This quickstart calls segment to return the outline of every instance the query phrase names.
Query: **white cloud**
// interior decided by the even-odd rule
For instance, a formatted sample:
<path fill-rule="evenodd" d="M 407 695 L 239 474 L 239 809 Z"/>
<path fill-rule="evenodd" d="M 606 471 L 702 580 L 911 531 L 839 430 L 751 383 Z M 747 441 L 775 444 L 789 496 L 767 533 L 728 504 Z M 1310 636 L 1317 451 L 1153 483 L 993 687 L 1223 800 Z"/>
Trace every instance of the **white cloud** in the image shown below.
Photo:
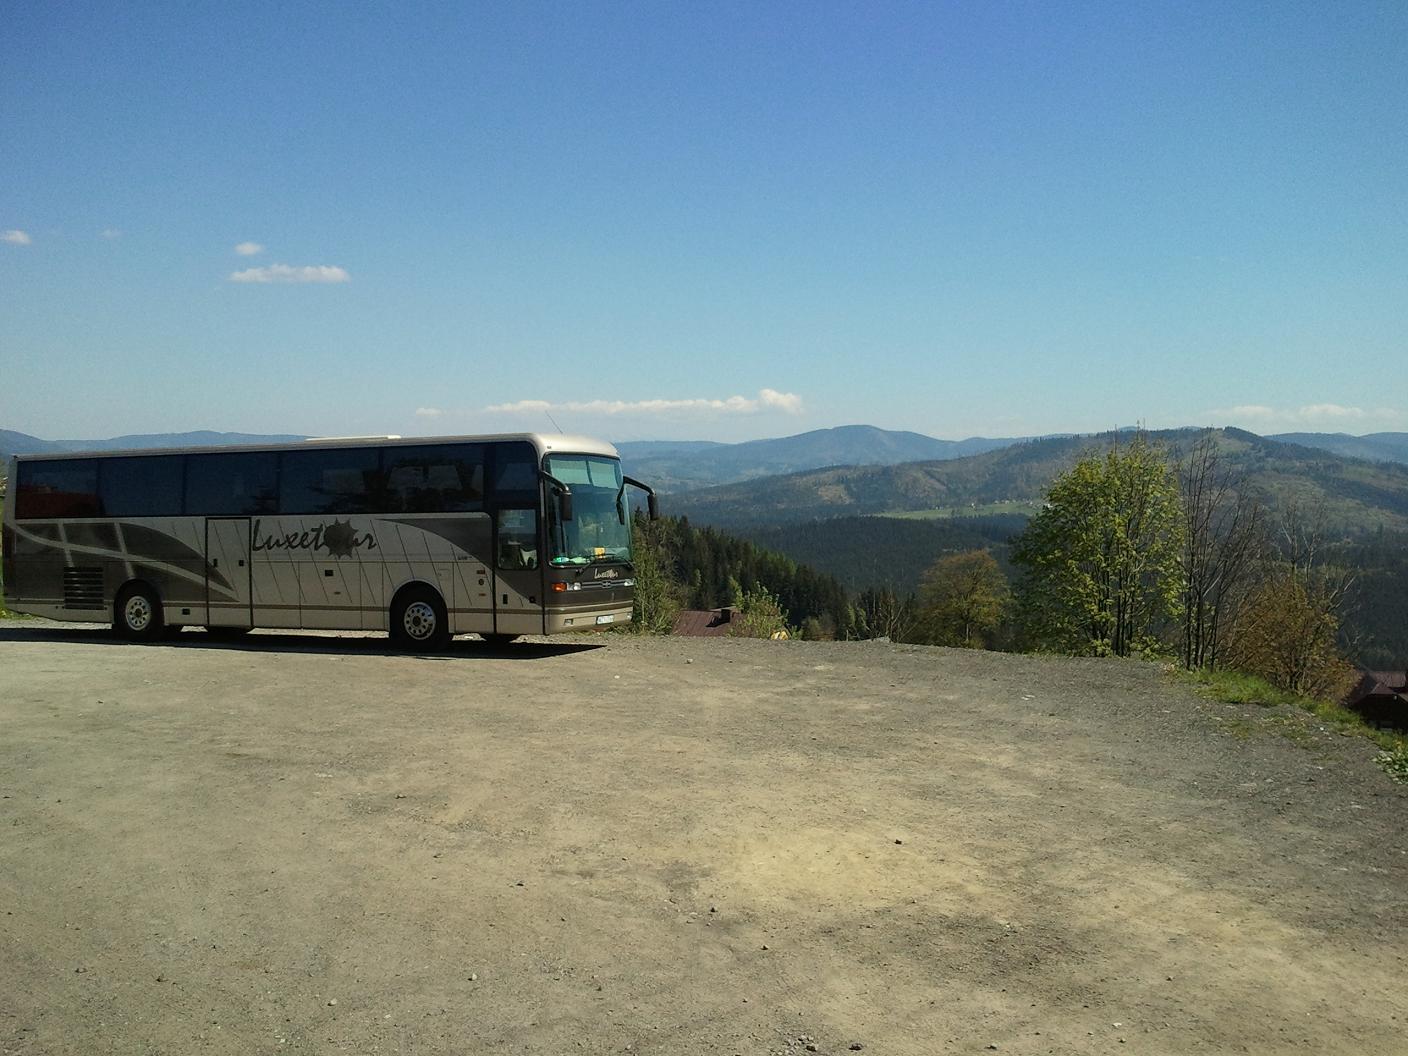
<path fill-rule="evenodd" d="M 267 266 L 251 268 L 229 274 L 229 281 L 239 283 L 342 283 L 350 281 L 350 274 L 344 269 L 337 266 L 293 266 L 282 264 L 275 264 Z"/>
<path fill-rule="evenodd" d="M 121 237 L 122 233 L 121 229 L 111 228 L 106 228 L 100 232 L 100 237 L 109 240 L 115 240 Z"/>
<path fill-rule="evenodd" d="M 1211 412 L 1216 415 L 1240 419 L 1267 419 L 1275 417 L 1277 413 L 1273 408 L 1263 405 L 1239 405 L 1228 409 Z"/>
<path fill-rule="evenodd" d="M 1247 404 L 1211 410 L 1207 415 L 1215 422 L 1244 423 L 1258 427 L 1331 426 L 1370 422 L 1395 422 L 1403 419 L 1403 412 L 1392 407 L 1366 408 L 1328 403 L 1319 403 L 1295 407 L 1277 408 L 1265 405 Z"/>
<path fill-rule="evenodd" d="M 1357 407 L 1349 407 L 1328 403 L 1324 404 L 1307 405 L 1299 408 L 1297 414 L 1305 421 L 1320 421 L 1355 420 L 1378 415 L 1384 412 L 1367 410 Z"/>
<path fill-rule="evenodd" d="M 261 244 L 251 241 L 246 241 L 235 245 L 234 250 L 235 254 L 242 256 L 252 256 L 261 253 L 265 247 Z"/>
<path fill-rule="evenodd" d="M 778 409 L 790 414 L 796 415 L 802 413 L 802 401 L 800 396 L 796 394 L 779 392 L 775 390 L 765 388 L 759 391 L 759 401 L 763 406 Z"/>
<path fill-rule="evenodd" d="M 441 416 L 445 413 L 442 409 L 433 407 L 418 407 L 414 413 L 416 416 L 426 418 L 437 418 Z"/>
<path fill-rule="evenodd" d="M 799 395 L 763 388 L 755 399 L 738 395 L 722 398 L 652 399 L 634 401 L 604 400 L 553 402 L 541 400 L 526 400 L 489 406 L 484 412 L 499 414 L 515 414 L 558 411 L 609 416 L 636 415 L 670 416 L 675 415 L 746 415 L 775 409 L 794 415 L 802 413 L 802 399 Z"/>
<path fill-rule="evenodd" d="M 11 229 L 0 233 L 0 242 L 16 245 L 26 246 L 31 244 L 32 240 L 29 234 L 23 230 Z"/>

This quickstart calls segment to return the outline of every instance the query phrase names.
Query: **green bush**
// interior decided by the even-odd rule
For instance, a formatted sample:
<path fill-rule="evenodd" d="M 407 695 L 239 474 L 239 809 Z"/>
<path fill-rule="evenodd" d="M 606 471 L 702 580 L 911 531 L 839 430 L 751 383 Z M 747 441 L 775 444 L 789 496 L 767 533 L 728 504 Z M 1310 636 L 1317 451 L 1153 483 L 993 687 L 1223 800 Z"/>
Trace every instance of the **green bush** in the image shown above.
<path fill-rule="evenodd" d="M 1377 758 L 1377 762 L 1393 780 L 1408 783 L 1408 746 L 1401 743 L 1392 749 L 1380 752 Z"/>
<path fill-rule="evenodd" d="M 788 615 L 777 596 L 770 593 L 765 586 L 760 585 L 748 592 L 735 591 L 735 605 L 738 611 L 732 621 L 729 632 L 731 636 L 768 639 L 789 637 Z"/>

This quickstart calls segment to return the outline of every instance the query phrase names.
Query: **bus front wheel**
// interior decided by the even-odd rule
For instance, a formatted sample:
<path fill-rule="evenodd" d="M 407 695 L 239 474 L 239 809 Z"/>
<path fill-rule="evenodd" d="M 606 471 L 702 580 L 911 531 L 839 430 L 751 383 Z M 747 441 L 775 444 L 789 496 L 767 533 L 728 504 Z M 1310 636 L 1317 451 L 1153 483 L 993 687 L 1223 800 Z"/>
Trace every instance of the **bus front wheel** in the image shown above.
<path fill-rule="evenodd" d="M 390 613 L 390 635 L 394 643 L 404 648 L 419 650 L 441 649 L 448 644 L 450 637 L 447 613 L 443 602 L 438 594 L 428 588 L 408 588 L 397 596 Z"/>
<path fill-rule="evenodd" d="M 161 636 L 163 629 L 163 621 L 160 603 L 154 591 L 144 584 L 132 584 L 124 589 L 117 598 L 114 609 L 114 629 L 120 637 L 133 641 L 149 641 Z"/>

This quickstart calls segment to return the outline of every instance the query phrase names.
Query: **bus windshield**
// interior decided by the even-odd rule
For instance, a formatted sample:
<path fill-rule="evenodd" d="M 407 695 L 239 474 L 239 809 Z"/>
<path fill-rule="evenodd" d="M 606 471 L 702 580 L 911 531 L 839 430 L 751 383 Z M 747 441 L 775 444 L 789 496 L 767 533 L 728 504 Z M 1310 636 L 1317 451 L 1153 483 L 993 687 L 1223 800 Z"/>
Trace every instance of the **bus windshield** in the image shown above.
<path fill-rule="evenodd" d="M 546 472 L 571 490 L 574 519 L 565 522 L 561 520 L 559 498 L 549 491 L 551 564 L 558 567 L 587 565 L 598 562 L 630 562 L 631 532 L 619 461 L 601 456 L 573 455 L 551 455 L 545 461 Z"/>

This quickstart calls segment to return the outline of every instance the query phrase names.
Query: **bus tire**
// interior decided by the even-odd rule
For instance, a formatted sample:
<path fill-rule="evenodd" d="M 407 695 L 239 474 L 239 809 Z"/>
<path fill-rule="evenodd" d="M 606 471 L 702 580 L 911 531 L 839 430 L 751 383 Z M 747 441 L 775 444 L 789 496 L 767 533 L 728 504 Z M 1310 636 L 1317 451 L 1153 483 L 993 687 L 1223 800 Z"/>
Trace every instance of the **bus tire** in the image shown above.
<path fill-rule="evenodd" d="M 113 627 L 119 637 L 131 641 L 152 641 L 163 634 L 163 622 L 160 601 L 152 588 L 142 583 L 133 583 L 123 588 L 119 593 L 115 602 Z"/>
<path fill-rule="evenodd" d="M 392 641 L 401 648 L 418 651 L 434 650 L 444 648 L 451 638 L 446 607 L 437 592 L 426 586 L 408 586 L 398 593 L 391 608 L 389 627 Z"/>
<path fill-rule="evenodd" d="M 520 636 L 516 634 L 508 634 L 490 633 L 481 635 L 487 645 L 493 648 L 502 648 L 507 646 L 517 640 Z"/>

